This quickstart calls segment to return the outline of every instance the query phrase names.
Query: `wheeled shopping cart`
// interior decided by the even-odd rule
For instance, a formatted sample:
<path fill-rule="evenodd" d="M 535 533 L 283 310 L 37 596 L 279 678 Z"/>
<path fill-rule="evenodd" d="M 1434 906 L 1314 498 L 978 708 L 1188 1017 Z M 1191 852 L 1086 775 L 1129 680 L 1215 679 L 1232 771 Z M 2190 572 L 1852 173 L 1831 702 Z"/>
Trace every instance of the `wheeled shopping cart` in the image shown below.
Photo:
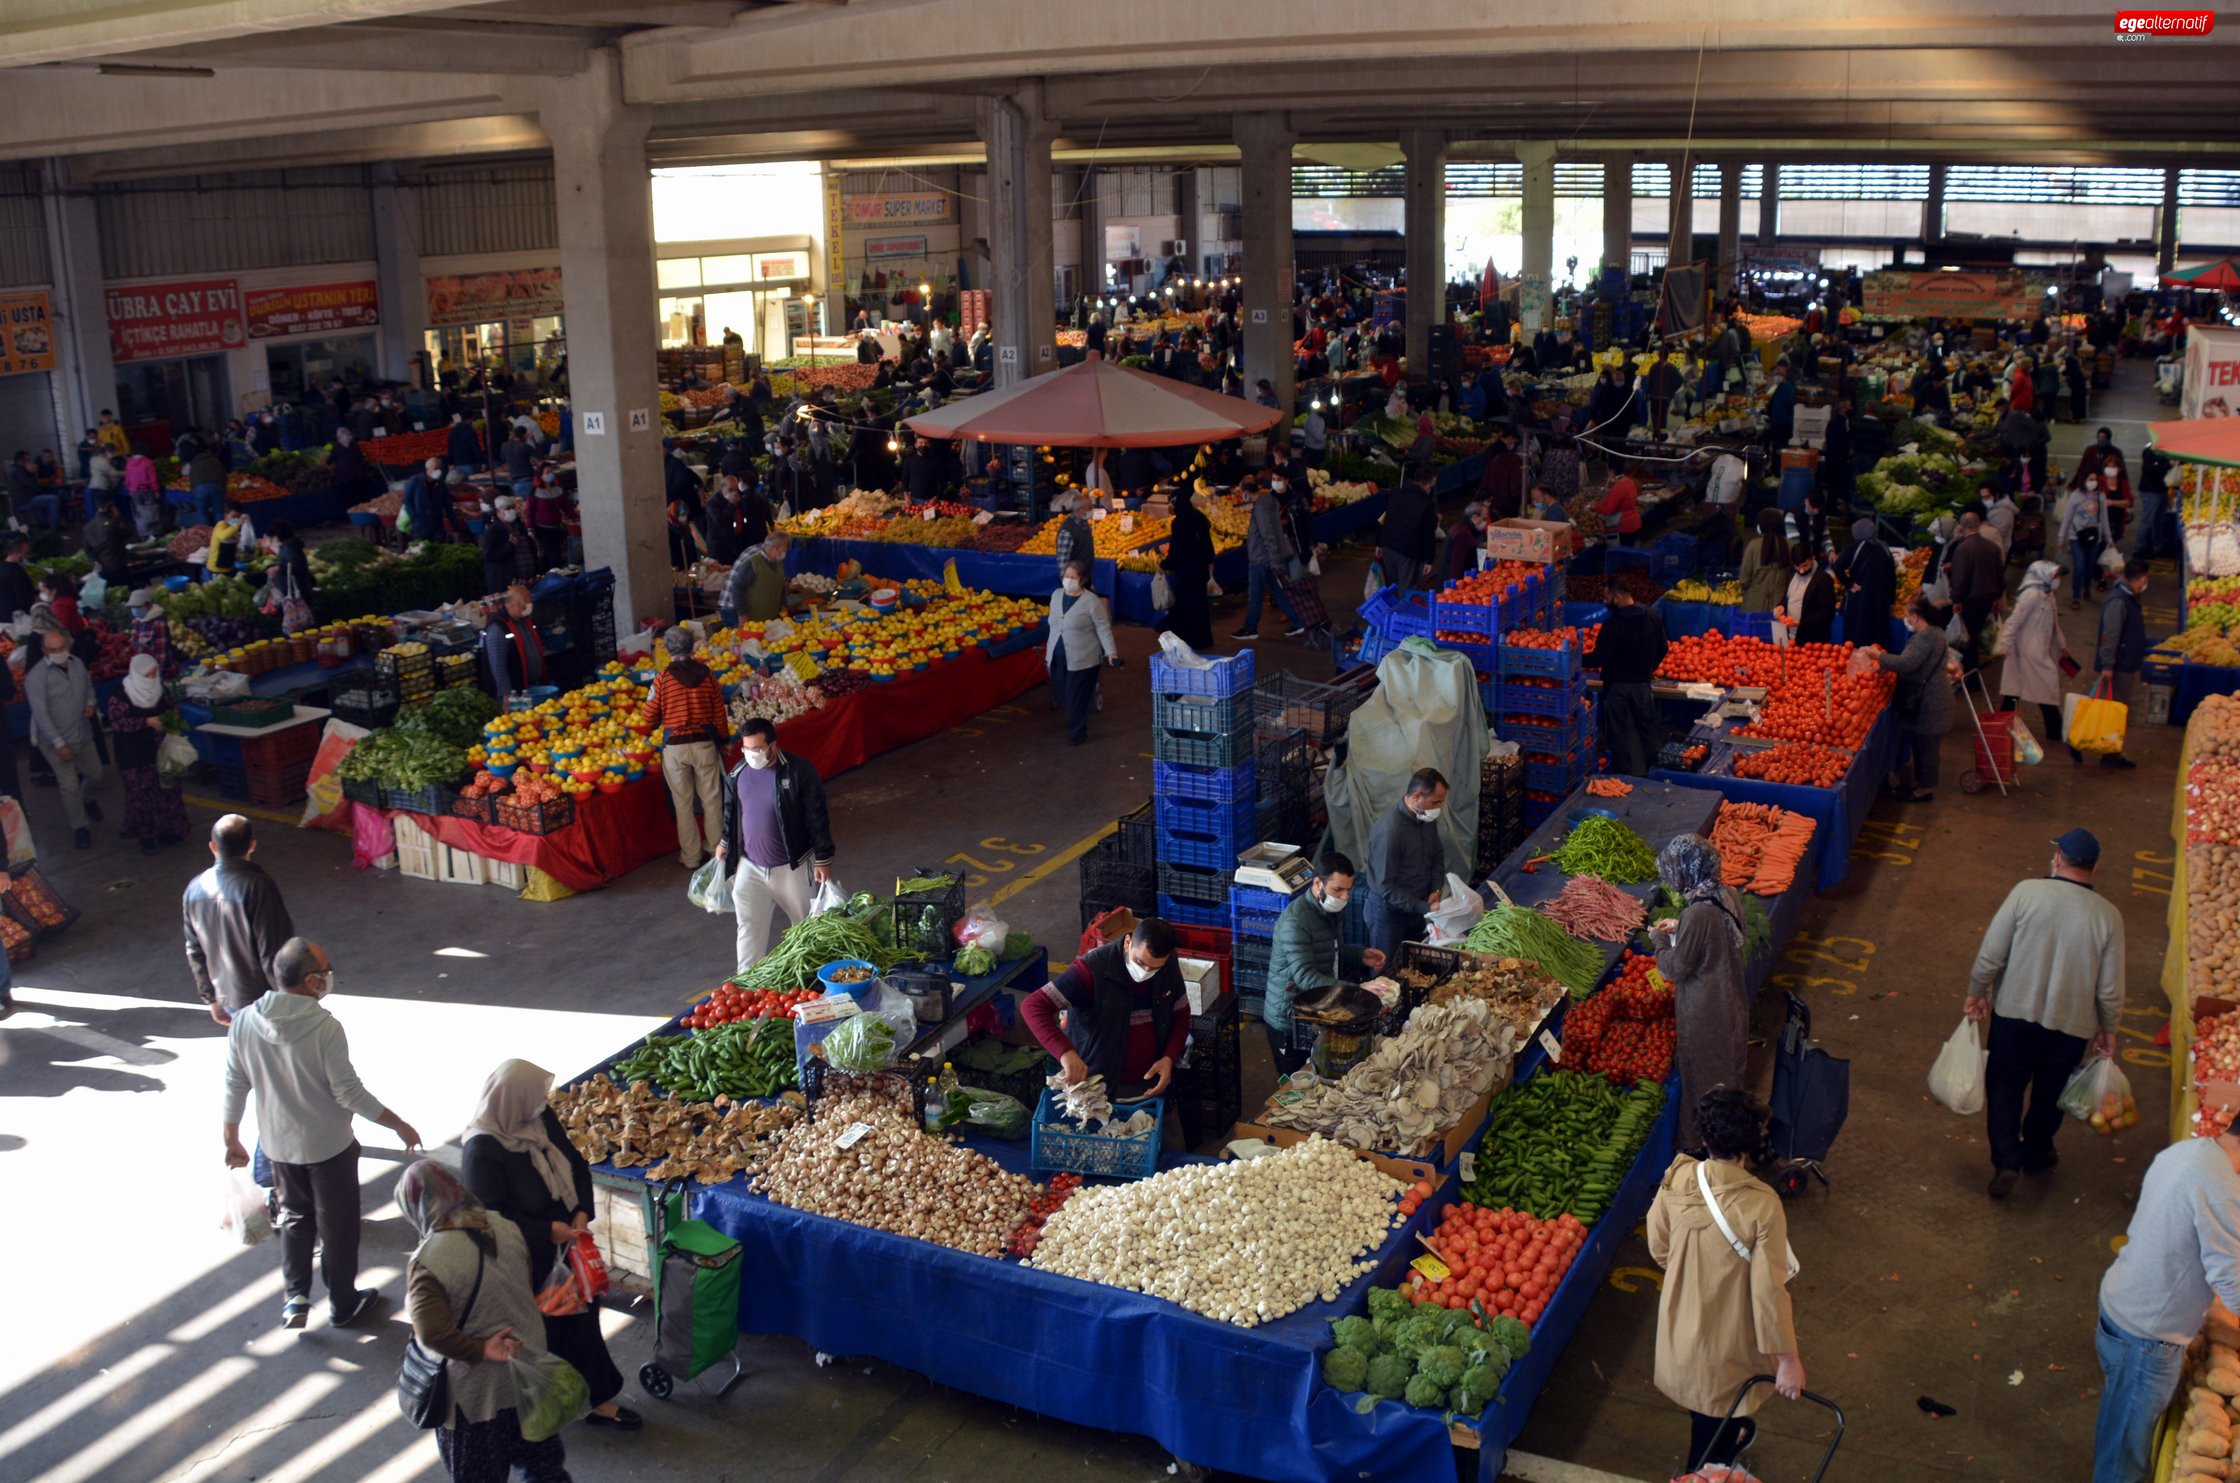
<path fill-rule="evenodd" d="M 1997 785 L 2003 797 L 2016 778 L 2016 764 L 2013 728 L 2016 713 L 1996 709 L 1980 670 L 1964 678 L 1962 698 L 1967 705 L 1975 732 L 1975 764 L 1960 774 L 1958 781 L 1963 793 L 1976 794 L 1989 782 Z M 1978 711 L 1967 688 L 1971 682 L 1982 695 L 1985 709 Z"/>
<path fill-rule="evenodd" d="M 1800 1399 L 1830 1411 L 1834 1421 L 1834 1430 L 1821 1461 L 1807 1483 L 1822 1483 L 1844 1435 L 1846 1424 L 1842 1409 L 1831 1400 L 1809 1390 L 1803 1390 Z M 1773 1385 L 1775 1376 L 1761 1374 L 1752 1377 L 1739 1389 L 1724 1421 L 1731 1422 L 1749 1393 L 1759 1385 Z M 1681 1475 L 1673 1483 L 1697 1483 L 1731 1476 L 1729 1469 L 1717 1465 Z"/>
<path fill-rule="evenodd" d="M 1828 1183 L 1822 1166 L 1848 1116 L 1849 1060 L 1836 1058 L 1812 1043 L 1810 1008 L 1793 993 L 1787 994 L 1788 1010 L 1775 1053 L 1767 1158 L 1763 1161 L 1769 1184 L 1785 1199 L 1806 1189 L 1809 1177 Z"/>
<path fill-rule="evenodd" d="M 734 1369 L 713 1394 L 720 1396 L 741 1378 L 744 1368 L 737 1354 L 741 1244 L 704 1221 L 683 1219 L 684 1195 L 682 1181 L 656 1187 L 649 1207 L 654 1228 L 649 1234 L 654 1257 L 655 1331 L 653 1358 L 638 1371 L 641 1387 L 655 1399 L 668 1399 L 678 1378 L 693 1379 L 729 1357 Z"/>

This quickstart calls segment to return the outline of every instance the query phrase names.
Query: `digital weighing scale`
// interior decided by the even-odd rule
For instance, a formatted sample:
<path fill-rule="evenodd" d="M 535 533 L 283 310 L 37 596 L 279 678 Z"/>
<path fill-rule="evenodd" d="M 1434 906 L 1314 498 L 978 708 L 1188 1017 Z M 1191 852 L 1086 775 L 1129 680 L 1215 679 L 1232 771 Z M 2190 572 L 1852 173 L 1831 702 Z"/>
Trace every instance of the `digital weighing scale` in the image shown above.
<path fill-rule="evenodd" d="M 1236 884 L 1252 886 L 1290 896 L 1303 888 L 1312 877 L 1313 867 L 1299 846 L 1276 842 L 1263 842 L 1239 854 L 1233 879 Z"/>

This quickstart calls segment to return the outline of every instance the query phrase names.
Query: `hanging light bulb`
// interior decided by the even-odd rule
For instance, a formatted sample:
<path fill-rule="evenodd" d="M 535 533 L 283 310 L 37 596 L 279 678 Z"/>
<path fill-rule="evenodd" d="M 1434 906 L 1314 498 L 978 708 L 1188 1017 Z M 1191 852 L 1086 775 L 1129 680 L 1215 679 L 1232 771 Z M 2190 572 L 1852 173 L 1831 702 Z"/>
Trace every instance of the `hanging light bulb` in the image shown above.
<path fill-rule="evenodd" d="M 888 452 L 892 453 L 900 450 L 900 445 L 897 439 L 890 437 L 886 443 L 886 448 Z"/>

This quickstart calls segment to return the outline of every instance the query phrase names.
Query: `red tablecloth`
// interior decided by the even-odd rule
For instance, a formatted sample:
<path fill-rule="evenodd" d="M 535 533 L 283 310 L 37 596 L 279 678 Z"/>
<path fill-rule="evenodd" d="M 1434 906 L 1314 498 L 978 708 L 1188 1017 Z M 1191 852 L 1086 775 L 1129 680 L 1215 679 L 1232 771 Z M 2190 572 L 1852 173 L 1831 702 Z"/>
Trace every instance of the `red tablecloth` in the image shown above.
<path fill-rule="evenodd" d="M 994 660 L 977 653 L 850 694 L 778 727 L 780 744 L 787 752 L 807 758 L 827 782 L 885 752 L 930 737 L 1022 695 L 1046 677 L 1040 645 Z"/>
<path fill-rule="evenodd" d="M 1045 677 L 1041 649 L 1036 646 L 995 660 L 973 655 L 848 695 L 779 727 L 780 746 L 809 760 L 827 781 L 885 752 L 924 739 L 1022 695 Z M 548 835 L 532 835 L 451 816 L 409 816 L 442 843 L 477 855 L 536 867 L 573 891 L 595 890 L 651 861 L 677 852 L 676 831 L 667 790 L 657 771 L 613 794 L 592 794 L 576 799 L 576 822 Z"/>

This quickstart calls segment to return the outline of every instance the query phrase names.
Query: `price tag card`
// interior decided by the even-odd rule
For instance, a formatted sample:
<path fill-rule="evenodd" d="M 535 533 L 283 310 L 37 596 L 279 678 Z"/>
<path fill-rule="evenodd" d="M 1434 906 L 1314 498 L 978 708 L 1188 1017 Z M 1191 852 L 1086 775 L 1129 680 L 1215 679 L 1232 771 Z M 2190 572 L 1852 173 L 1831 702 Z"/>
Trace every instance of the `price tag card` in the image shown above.
<path fill-rule="evenodd" d="M 866 1122 L 858 1121 L 851 1124 L 835 1141 L 835 1147 L 839 1149 L 848 1149 L 858 1142 L 872 1130 L 872 1125 Z"/>
<path fill-rule="evenodd" d="M 1539 1042 L 1551 1061 L 1560 1064 L 1562 1059 L 1562 1048 L 1560 1043 L 1550 1031 L 1543 1029 L 1538 1036 Z"/>
<path fill-rule="evenodd" d="M 1411 1268 L 1420 1273 L 1429 1281 L 1436 1283 L 1446 1281 L 1451 1274 L 1450 1269 L 1436 1256 L 1427 1254 L 1416 1258 L 1410 1263 Z"/>
<path fill-rule="evenodd" d="M 931 522 L 937 518 L 938 512 L 935 506 L 929 503 L 920 513 L 920 518 L 924 521 Z"/>
<path fill-rule="evenodd" d="M 795 1006 L 793 1013 L 798 1023 L 805 1024 L 825 1023 L 852 1017 L 860 1012 L 860 1007 L 854 999 L 843 995 L 808 1001 Z"/>
<path fill-rule="evenodd" d="M 1461 1184 L 1469 1184 L 1475 1180 L 1475 1165 L 1476 1155 L 1470 1152 L 1466 1152 L 1460 1155 L 1458 1173 Z"/>

